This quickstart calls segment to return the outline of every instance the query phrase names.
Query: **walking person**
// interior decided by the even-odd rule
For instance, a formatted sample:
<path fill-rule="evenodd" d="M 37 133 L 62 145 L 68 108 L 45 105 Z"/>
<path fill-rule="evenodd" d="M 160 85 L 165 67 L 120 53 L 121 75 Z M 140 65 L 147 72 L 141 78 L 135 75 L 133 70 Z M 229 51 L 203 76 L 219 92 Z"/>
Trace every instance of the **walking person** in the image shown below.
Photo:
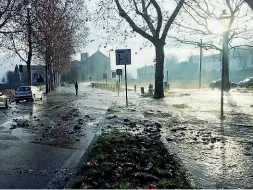
<path fill-rule="evenodd" d="M 76 80 L 75 85 L 76 95 L 78 95 L 78 84 Z"/>

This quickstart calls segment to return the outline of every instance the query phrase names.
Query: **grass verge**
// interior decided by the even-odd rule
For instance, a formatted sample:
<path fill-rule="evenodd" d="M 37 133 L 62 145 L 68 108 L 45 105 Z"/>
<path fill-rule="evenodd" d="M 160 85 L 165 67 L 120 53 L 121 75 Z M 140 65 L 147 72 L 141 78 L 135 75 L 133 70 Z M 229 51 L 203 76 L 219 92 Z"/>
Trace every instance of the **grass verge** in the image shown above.
<path fill-rule="evenodd" d="M 188 105 L 184 104 L 176 104 L 172 105 L 172 106 L 177 109 L 181 109 L 190 108 Z"/>
<path fill-rule="evenodd" d="M 179 97 L 190 96 L 190 94 L 188 93 L 178 93 L 174 92 L 168 92 L 170 93 L 166 93 L 165 96 L 166 97 Z"/>
<path fill-rule="evenodd" d="M 171 188 L 191 188 L 191 187 L 183 172 L 181 172 L 179 164 L 174 159 L 172 155 L 168 153 L 168 152 L 159 139 L 152 139 L 145 137 L 135 136 L 128 134 L 113 133 L 111 134 L 104 134 L 98 138 L 97 142 L 94 145 L 88 157 L 88 161 L 84 165 L 80 171 L 81 180 L 74 185 L 73 188 L 82 188 L 101 189 L 99 188 L 108 189 L 127 189 L 148 188 L 155 187 L 160 189 Z"/>

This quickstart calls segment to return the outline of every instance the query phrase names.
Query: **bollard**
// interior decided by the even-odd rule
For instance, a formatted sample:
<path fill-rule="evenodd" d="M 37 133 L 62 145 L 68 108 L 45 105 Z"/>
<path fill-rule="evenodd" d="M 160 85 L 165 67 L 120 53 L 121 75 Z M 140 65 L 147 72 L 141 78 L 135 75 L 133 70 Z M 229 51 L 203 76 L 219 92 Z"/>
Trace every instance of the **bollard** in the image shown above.
<path fill-rule="evenodd" d="M 166 84 L 168 85 L 167 88 L 169 91 L 170 89 L 170 84 Z"/>
<path fill-rule="evenodd" d="M 150 82 L 148 92 L 149 94 L 153 94 L 153 86 Z"/>
<path fill-rule="evenodd" d="M 163 82 L 163 85 L 164 89 L 167 89 L 168 85 L 167 86 L 167 82 Z"/>
<path fill-rule="evenodd" d="M 118 81 L 116 84 L 116 87 L 118 91 L 118 95 L 119 97 L 120 87 L 120 83 Z"/>
<path fill-rule="evenodd" d="M 136 92 L 136 84 L 134 87 L 134 91 Z"/>
<path fill-rule="evenodd" d="M 144 91 L 144 87 L 141 87 L 141 94 L 142 94 L 146 93 Z"/>

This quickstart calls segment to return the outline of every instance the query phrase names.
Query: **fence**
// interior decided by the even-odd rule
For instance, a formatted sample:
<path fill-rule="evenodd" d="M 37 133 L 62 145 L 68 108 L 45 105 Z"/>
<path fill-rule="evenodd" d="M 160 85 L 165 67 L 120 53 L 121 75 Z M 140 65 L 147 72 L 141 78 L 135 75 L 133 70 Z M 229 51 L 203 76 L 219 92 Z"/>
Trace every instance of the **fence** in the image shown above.
<path fill-rule="evenodd" d="M 103 90 L 107 90 L 115 92 L 117 91 L 117 87 L 116 84 L 111 84 L 97 83 L 93 83 L 95 88 L 102 89 Z"/>

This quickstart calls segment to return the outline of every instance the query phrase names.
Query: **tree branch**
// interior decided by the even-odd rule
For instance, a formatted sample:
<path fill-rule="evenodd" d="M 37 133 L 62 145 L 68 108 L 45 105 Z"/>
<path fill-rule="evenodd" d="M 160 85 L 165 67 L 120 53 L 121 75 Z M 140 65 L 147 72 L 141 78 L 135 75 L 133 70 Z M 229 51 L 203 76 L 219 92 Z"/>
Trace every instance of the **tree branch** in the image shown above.
<path fill-rule="evenodd" d="M 158 38 L 161 37 L 159 36 L 162 25 L 163 19 L 162 12 L 160 7 L 156 1 L 157 0 L 150 0 L 155 8 L 157 12 L 157 23 L 156 34 Z"/>
<path fill-rule="evenodd" d="M 119 0 L 115 0 L 115 2 L 117 6 L 119 13 L 120 16 L 126 19 L 126 20 L 130 25 L 133 29 L 135 31 L 145 38 L 147 39 L 153 43 L 154 43 L 154 38 L 150 35 L 137 26 L 132 19 L 128 15 L 121 6 L 121 3 L 120 5 Z"/>
<path fill-rule="evenodd" d="M 166 37 L 171 26 L 176 17 L 177 16 L 185 1 L 186 0 L 180 0 L 177 5 L 177 6 L 173 12 L 169 19 L 165 25 L 165 27 L 161 38 L 163 42 L 164 40 L 165 42 Z"/>

